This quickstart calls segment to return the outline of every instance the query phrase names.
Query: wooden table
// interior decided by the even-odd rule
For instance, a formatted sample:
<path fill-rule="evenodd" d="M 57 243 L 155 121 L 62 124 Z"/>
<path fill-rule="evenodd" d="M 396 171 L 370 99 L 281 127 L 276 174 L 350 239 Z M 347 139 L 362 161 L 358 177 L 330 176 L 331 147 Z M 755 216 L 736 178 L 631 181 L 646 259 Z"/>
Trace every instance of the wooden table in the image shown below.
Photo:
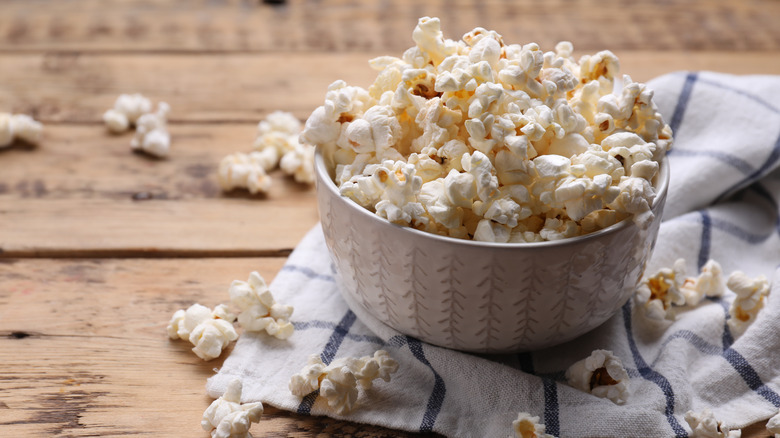
<path fill-rule="evenodd" d="M 201 362 L 184 341 L 169 341 L 164 328 L 173 311 L 196 302 L 213 305 L 227 300 L 227 284 L 257 269 L 270 282 L 295 244 L 318 220 L 313 190 L 275 173 L 273 190 L 266 196 L 220 193 L 215 173 L 219 160 L 230 152 L 250 150 L 258 121 L 273 110 L 286 110 L 303 119 L 323 100 L 326 85 L 337 79 L 368 87 L 373 75 L 365 60 L 379 54 L 399 54 L 411 45 L 411 32 L 419 16 L 440 16 L 447 37 L 456 38 L 477 25 L 501 32 L 507 42 L 539 42 L 545 49 L 564 39 L 573 41 L 579 54 L 610 48 L 622 59 L 623 71 L 642 81 L 673 70 L 713 70 L 736 73 L 780 74 L 780 3 L 769 0 L 670 0 L 638 3 L 626 0 L 549 1 L 441 0 L 421 4 L 408 0 L 382 1 L 372 5 L 342 0 L 266 2 L 247 0 L 119 0 L 4 0 L 0 5 L 0 111 L 30 114 L 46 124 L 45 138 L 37 148 L 20 145 L 0 151 L 0 436 L 207 436 L 198 423 L 209 401 L 203 385 L 222 361 Z M 129 152 L 130 135 L 109 136 L 100 119 L 120 93 L 137 92 L 171 103 L 172 152 L 168 159 L 160 160 Z M 255 436 L 407 436 L 402 433 L 327 419 L 302 416 L 268 408 L 262 422 L 252 427 Z M 746 430 L 746 436 L 768 436 L 760 423 Z"/>

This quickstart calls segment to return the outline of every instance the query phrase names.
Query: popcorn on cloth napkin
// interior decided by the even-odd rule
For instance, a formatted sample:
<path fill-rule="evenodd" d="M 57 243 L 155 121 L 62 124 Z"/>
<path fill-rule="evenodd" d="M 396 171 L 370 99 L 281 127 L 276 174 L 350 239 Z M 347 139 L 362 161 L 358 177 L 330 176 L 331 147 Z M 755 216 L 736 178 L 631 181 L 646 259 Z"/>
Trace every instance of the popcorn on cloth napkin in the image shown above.
<path fill-rule="evenodd" d="M 741 270 L 751 277 L 766 274 L 772 286 L 766 306 L 752 325 L 736 341 L 727 324 L 728 308 L 735 295 L 730 291 L 679 311 L 676 320 L 663 328 L 646 325 L 630 300 L 615 316 L 594 331 L 562 346 L 526 353 L 502 355 L 475 355 L 439 348 L 395 332 L 363 312 L 353 313 L 342 298 L 319 225 L 307 234 L 271 285 L 276 297 L 296 307 L 295 334 L 285 341 L 245 332 L 217 375 L 208 380 L 207 390 L 213 398 L 222 395 L 231 379 L 243 378 L 245 398 L 300 413 L 329 416 L 411 431 L 431 431 L 457 437 L 512 436 L 512 423 L 522 411 L 539 417 L 549 435 L 570 437 L 583 436 L 688 436 L 691 431 L 685 420 L 685 412 L 709 409 L 733 430 L 772 417 L 780 406 L 780 288 L 780 106 L 780 76 L 735 76 L 705 72 L 677 72 L 649 81 L 661 113 L 674 129 L 675 143 L 669 157 L 671 168 L 670 189 L 657 244 L 646 271 L 654 272 L 681 257 L 688 260 L 687 272 L 696 272 L 711 258 L 720 262 L 725 273 Z M 314 393 L 302 399 L 291 394 L 287 383 L 315 352 L 327 363 L 338 357 L 371 355 L 378 347 L 386 350 L 400 365 L 391 382 L 381 382 L 360 398 L 351 414 L 340 418 Z M 565 369 L 597 349 L 608 349 L 621 359 L 629 374 L 627 402 L 621 406 L 566 385 Z"/>

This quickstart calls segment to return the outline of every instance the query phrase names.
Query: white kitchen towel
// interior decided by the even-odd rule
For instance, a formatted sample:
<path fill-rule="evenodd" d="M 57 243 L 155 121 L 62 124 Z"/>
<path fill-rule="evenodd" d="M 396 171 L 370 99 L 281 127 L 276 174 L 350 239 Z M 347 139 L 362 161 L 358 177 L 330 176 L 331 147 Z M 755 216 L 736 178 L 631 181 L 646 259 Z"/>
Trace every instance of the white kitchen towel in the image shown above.
<path fill-rule="evenodd" d="M 736 429 L 763 420 L 778 412 L 780 400 L 780 174 L 780 76 L 734 76 L 704 72 L 683 72 L 666 75 L 651 81 L 657 104 L 674 130 L 676 140 L 669 157 L 672 172 L 669 196 L 657 243 L 647 273 L 672 264 L 679 257 L 685 258 L 691 277 L 710 257 L 720 262 L 726 275 L 740 269 L 751 276 L 766 275 L 772 284 L 772 293 L 758 318 L 742 336 L 734 339 L 726 323 L 733 293 L 705 301 L 694 308 L 682 308 L 675 322 L 664 330 L 650 330 L 633 310 L 631 300 L 603 326 L 565 345 L 522 354 L 488 355 L 469 354 L 433 346 L 393 331 L 362 312 L 352 312 L 342 298 L 319 225 L 307 234 L 270 286 L 277 300 L 294 306 L 295 335 L 283 342 L 263 334 L 243 334 L 218 373 L 208 381 L 207 390 L 213 398 L 221 395 L 230 381 L 238 377 L 244 381 L 244 398 L 303 414 L 324 415 L 410 431 L 434 431 L 451 437 L 503 437 L 513 435 L 512 422 L 522 410 L 540 417 L 549 433 L 556 436 L 684 437 L 691 433 L 683 414 L 708 408 L 724 423 Z M 319 354 L 326 364 L 337 357 L 369 355 L 381 347 L 401 364 L 390 382 L 377 381 L 372 390 L 361 393 L 353 413 L 342 417 L 333 413 L 316 393 L 300 399 L 288 391 L 289 376 L 301 370 L 310 354 Z M 622 406 L 567 386 L 564 374 L 569 365 L 589 355 L 593 349 L 609 349 L 621 358 L 630 375 L 630 397 Z"/>

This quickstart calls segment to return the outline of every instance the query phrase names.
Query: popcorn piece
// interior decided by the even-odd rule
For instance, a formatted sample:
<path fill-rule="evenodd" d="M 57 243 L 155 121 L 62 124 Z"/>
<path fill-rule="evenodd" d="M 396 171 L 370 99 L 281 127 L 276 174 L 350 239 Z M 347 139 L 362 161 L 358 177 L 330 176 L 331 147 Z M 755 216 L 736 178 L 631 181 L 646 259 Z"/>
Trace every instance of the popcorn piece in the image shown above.
<path fill-rule="evenodd" d="M 116 100 L 113 108 L 106 111 L 103 115 L 103 119 L 106 125 L 111 132 L 118 133 L 124 132 L 136 124 L 139 117 L 152 111 L 152 105 L 150 100 L 140 94 L 121 94 Z"/>
<path fill-rule="evenodd" d="M 765 299 L 769 293 L 769 283 L 766 277 L 762 275 L 752 279 L 740 271 L 736 271 L 729 276 L 726 286 L 737 295 L 730 307 L 728 323 L 733 335 L 737 336 L 741 335 L 756 318 L 759 312 L 763 307 L 765 303 Z"/>
<path fill-rule="evenodd" d="M 194 304 L 186 310 L 179 310 L 175 312 L 167 327 L 168 336 L 172 339 L 182 338 L 190 341 L 194 346 L 193 351 L 202 359 L 207 361 L 218 357 L 229 342 L 236 340 L 238 336 L 232 324 L 236 317 L 230 313 L 225 305 L 219 305 L 213 310 L 199 304 Z"/>
<path fill-rule="evenodd" d="M 287 175 L 292 175 L 297 182 L 310 184 L 314 183 L 314 154 L 315 150 L 314 146 L 297 144 L 294 149 L 287 152 L 282 158 L 280 162 L 280 167 Z"/>
<path fill-rule="evenodd" d="M 766 425 L 767 429 L 770 433 L 774 434 L 774 438 L 780 438 L 780 412 L 779 412 L 769 419 Z"/>
<path fill-rule="evenodd" d="M 20 114 L 0 113 L 0 149 L 9 146 L 17 139 L 34 145 L 39 143 L 43 130 L 43 125 L 29 116 L 24 114 Z"/>
<path fill-rule="evenodd" d="M 635 300 L 637 306 L 644 311 L 645 316 L 654 320 L 674 319 L 674 314 L 672 308 L 673 304 L 679 306 L 686 304 L 686 299 L 681 290 L 684 281 L 685 269 L 685 263 L 684 259 L 678 259 L 675 263 L 673 268 L 663 268 L 652 276 L 642 281 L 636 291 Z"/>
<path fill-rule="evenodd" d="M 545 433 L 546 428 L 544 424 L 539 424 L 539 416 L 532 416 L 525 412 L 520 412 L 517 419 L 513 421 L 512 425 L 517 438 L 551 438 L 553 436 Z"/>
<path fill-rule="evenodd" d="M 706 408 L 700 412 L 688 411 L 685 415 L 685 419 L 692 430 L 691 438 L 737 438 L 741 437 L 741 430 L 732 430 L 721 422 L 715 419 L 714 415 L 710 410 Z"/>
<path fill-rule="evenodd" d="M 617 404 L 624 404 L 628 395 L 628 375 L 620 359 L 607 350 L 594 350 L 590 356 L 571 365 L 566 372 L 566 377 L 570 386 L 603 398 L 607 398 Z"/>
<path fill-rule="evenodd" d="M 702 268 L 698 277 L 692 278 L 686 278 L 681 287 L 682 292 L 688 305 L 695 306 L 702 300 L 704 296 L 713 297 L 718 297 L 723 295 L 724 290 L 721 267 L 715 260 L 708 260 Z"/>
<path fill-rule="evenodd" d="M 221 397 L 213 401 L 204 412 L 201 423 L 202 429 L 211 432 L 212 438 L 251 438 L 252 436 L 249 431 L 251 424 L 259 421 L 263 411 L 263 406 L 261 402 L 245 403 L 241 405 L 242 382 L 237 379 L 229 383 L 227 390 Z"/>
<path fill-rule="evenodd" d="M 231 283 L 229 290 L 231 301 L 236 307 L 240 308 L 241 312 L 238 316 L 238 322 L 246 331 L 257 332 L 264 330 L 270 335 L 280 339 L 286 339 L 294 333 L 294 326 L 288 321 L 294 310 L 292 306 L 276 303 L 264 280 L 255 270 L 250 275 L 247 282 L 235 280 Z"/>
<path fill-rule="evenodd" d="M 319 355 L 312 355 L 306 365 L 301 372 L 292 376 L 289 385 L 292 394 L 301 397 L 319 389 L 321 395 L 327 399 L 328 405 L 341 415 L 347 414 L 354 408 L 358 395 L 358 384 L 365 390 L 372 388 L 373 382 L 377 377 L 389 383 L 391 374 L 397 372 L 398 364 L 383 350 L 378 350 L 371 356 L 365 356 L 359 359 L 350 357 L 340 358 L 326 366 Z"/>
<path fill-rule="evenodd" d="M 170 106 L 164 102 L 159 102 L 156 113 L 147 113 L 142 115 L 135 120 L 136 128 L 135 136 L 131 141 L 131 148 L 134 150 L 139 150 L 157 157 L 163 157 L 167 156 L 170 148 L 170 136 L 167 130 L 167 115 L 170 110 Z"/>
<path fill-rule="evenodd" d="M 272 178 L 264 171 L 265 155 L 261 152 L 252 152 L 248 154 L 236 153 L 223 158 L 219 165 L 218 176 L 219 183 L 223 191 L 230 191 L 237 188 L 246 188 L 251 194 L 262 193 L 267 193 L 270 189 L 272 182 Z"/>
<path fill-rule="evenodd" d="M 344 366 L 340 367 L 334 367 L 327 372 L 320 383 L 320 395 L 326 398 L 329 406 L 341 415 L 349 413 L 353 408 L 358 396 L 358 392 L 355 375 L 349 367 Z"/>
<path fill-rule="evenodd" d="M 651 208 L 656 195 L 652 182 L 671 143 L 671 132 L 653 102 L 653 91 L 625 76 L 620 84 L 618 59 L 609 50 L 581 58 L 579 62 L 572 57 L 573 47 L 569 42 L 558 43 L 554 52 L 543 52 L 537 44 L 507 45 L 498 33 L 477 27 L 457 42 L 444 38 L 438 18 L 422 17 L 413 32 L 414 45 L 400 57 L 383 56 L 369 62 L 380 73 L 367 91 L 338 80 L 329 86 L 323 105 L 312 112 L 301 135 L 302 142 L 320 147 L 327 162 L 334 164 L 339 193 L 389 221 L 444 235 L 497 242 L 559 239 L 593 232 L 630 216 L 639 227 L 646 228 L 655 219 Z M 532 217 L 538 228 L 529 230 L 522 222 Z M 402 170 L 411 165 L 415 171 Z"/>

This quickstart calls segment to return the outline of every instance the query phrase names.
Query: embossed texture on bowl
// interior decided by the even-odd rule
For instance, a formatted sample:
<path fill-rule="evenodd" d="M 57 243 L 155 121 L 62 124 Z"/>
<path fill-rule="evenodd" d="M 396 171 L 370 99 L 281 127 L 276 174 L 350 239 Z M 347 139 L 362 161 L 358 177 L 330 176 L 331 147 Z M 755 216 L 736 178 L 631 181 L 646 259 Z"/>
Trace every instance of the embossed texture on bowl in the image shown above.
<path fill-rule="evenodd" d="M 657 179 L 657 196 L 653 206 L 655 218 L 649 228 L 641 231 L 630 219 L 588 235 L 553 242 L 504 244 L 460 240 L 428 233 L 390 223 L 339 194 L 319 149 L 315 157 L 318 206 L 326 242 L 345 294 L 379 320 L 400 332 L 436 345 L 465 351 L 505 353 L 540 349 L 565 342 L 596 328 L 616 313 L 631 296 L 640 280 L 656 239 L 668 186 L 669 170 L 665 159 Z"/>

